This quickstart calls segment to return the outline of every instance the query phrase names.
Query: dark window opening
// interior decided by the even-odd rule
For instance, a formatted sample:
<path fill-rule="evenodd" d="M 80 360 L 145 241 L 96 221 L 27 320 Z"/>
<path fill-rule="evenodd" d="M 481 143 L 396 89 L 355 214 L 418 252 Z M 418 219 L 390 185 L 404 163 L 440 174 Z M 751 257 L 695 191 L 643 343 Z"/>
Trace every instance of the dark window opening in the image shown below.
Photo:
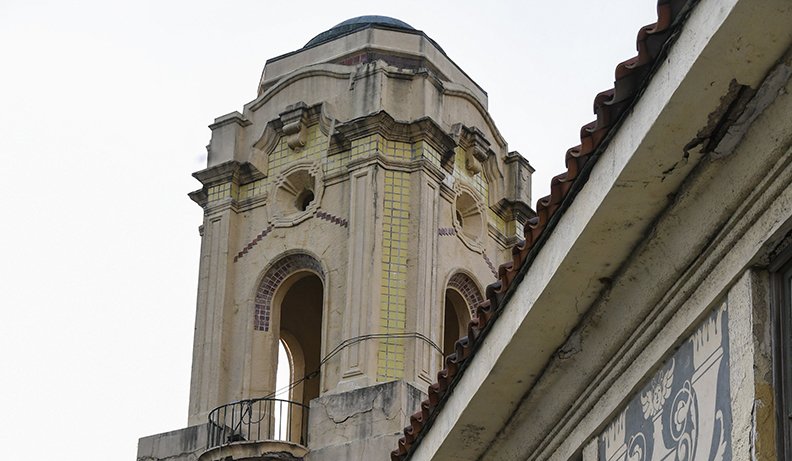
<path fill-rule="evenodd" d="M 446 291 L 443 330 L 443 356 L 446 357 L 455 352 L 455 342 L 467 334 L 467 325 L 470 318 L 468 313 L 469 308 L 461 295 L 456 290 L 448 289 Z"/>
<path fill-rule="evenodd" d="M 297 208 L 301 211 L 305 211 L 315 199 L 313 191 L 309 190 L 304 190 L 298 197 L 296 203 Z"/>
<path fill-rule="evenodd" d="M 774 330 L 774 377 L 778 402 L 776 407 L 778 426 L 777 430 L 778 440 L 779 459 L 792 459 L 792 244 L 775 257 L 775 263 L 770 266 L 772 273 L 771 277 L 773 305 Z"/>

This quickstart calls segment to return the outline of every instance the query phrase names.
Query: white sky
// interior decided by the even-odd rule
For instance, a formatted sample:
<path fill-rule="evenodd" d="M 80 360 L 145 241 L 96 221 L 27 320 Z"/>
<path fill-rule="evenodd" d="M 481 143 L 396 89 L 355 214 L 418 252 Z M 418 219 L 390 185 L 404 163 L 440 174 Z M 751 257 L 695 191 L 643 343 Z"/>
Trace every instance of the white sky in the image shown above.
<path fill-rule="evenodd" d="M 534 200 L 548 192 L 550 177 L 563 171 L 564 151 L 579 142 L 579 127 L 593 119 L 592 104 L 595 93 L 611 87 L 616 63 L 633 56 L 638 28 L 655 20 L 655 0 L 393 1 L 389 2 L 343 1 L 72 1 L 0 0 L 0 203 L 3 213 L 0 237 L 0 439 L 3 459 L 47 457 L 100 461 L 135 459 L 137 438 L 186 426 L 199 249 L 198 229 L 203 213 L 185 194 L 200 186 L 189 174 L 203 168 L 212 119 L 240 108 L 254 97 L 264 60 L 300 48 L 313 36 L 347 18 L 369 14 L 394 16 L 424 31 L 442 46 L 448 55 L 489 93 L 490 111 L 511 148 L 527 156 L 534 167 Z"/>

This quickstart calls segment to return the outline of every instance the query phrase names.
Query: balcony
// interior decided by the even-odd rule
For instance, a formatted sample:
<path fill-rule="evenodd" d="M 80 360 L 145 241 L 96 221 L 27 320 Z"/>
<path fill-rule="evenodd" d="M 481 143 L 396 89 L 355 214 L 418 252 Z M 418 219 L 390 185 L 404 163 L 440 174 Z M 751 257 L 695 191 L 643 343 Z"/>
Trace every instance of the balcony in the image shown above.
<path fill-rule="evenodd" d="M 238 401 L 215 408 L 209 415 L 207 450 L 199 457 L 199 461 L 267 461 L 271 460 L 288 461 L 301 461 L 308 451 L 307 446 L 308 407 L 297 402 L 271 398 L 259 398 Z"/>

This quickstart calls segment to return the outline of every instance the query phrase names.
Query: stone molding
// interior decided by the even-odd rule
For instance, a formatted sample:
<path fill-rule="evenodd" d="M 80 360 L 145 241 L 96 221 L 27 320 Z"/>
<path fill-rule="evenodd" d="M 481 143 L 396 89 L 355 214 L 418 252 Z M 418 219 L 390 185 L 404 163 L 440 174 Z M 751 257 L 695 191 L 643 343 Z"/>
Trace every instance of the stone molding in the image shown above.
<path fill-rule="evenodd" d="M 265 177 L 263 173 L 251 163 L 245 162 L 239 162 L 235 160 L 231 160 L 194 173 L 193 177 L 200 181 L 203 187 L 188 194 L 190 198 L 208 212 L 209 195 L 207 190 L 211 187 L 229 183 L 237 185 L 244 183 L 248 183 Z"/>
<path fill-rule="evenodd" d="M 387 140 L 410 143 L 424 141 L 444 156 L 450 156 L 457 144 L 453 138 L 435 121 L 429 117 L 423 117 L 411 122 L 396 121 L 391 115 L 384 111 L 379 112 L 355 119 L 336 125 L 334 135 L 334 143 L 332 143 L 328 152 L 328 157 L 346 150 L 350 141 L 374 134 L 380 135 Z"/>
<path fill-rule="evenodd" d="M 247 118 L 237 111 L 235 111 L 230 113 L 216 118 L 214 121 L 209 127 L 212 130 L 231 124 L 236 124 L 242 127 L 246 127 L 252 124 Z"/>

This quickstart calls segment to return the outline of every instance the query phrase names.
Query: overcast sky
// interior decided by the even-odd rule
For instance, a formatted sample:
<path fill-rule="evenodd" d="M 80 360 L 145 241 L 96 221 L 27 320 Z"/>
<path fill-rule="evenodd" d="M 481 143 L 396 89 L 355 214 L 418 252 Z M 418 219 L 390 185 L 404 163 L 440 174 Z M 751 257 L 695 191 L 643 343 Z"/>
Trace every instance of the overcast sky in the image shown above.
<path fill-rule="evenodd" d="M 524 154 L 535 168 L 533 201 L 549 192 L 550 177 L 563 171 L 564 152 L 579 142 L 579 127 L 593 119 L 592 104 L 595 93 L 612 87 L 615 64 L 634 55 L 637 29 L 656 20 L 655 0 L 393 1 L 389 2 L 343 1 L 72 1 L 0 0 L 0 211 L 0 413 L 0 437 L 3 459 L 132 460 L 139 437 L 185 427 L 186 421 L 202 210 L 185 195 L 200 186 L 190 175 L 204 167 L 212 119 L 238 109 L 253 98 L 265 59 L 298 49 L 313 36 L 352 16 L 375 14 L 397 17 L 431 36 L 462 69 L 488 92 L 490 112 L 511 148 Z"/>

